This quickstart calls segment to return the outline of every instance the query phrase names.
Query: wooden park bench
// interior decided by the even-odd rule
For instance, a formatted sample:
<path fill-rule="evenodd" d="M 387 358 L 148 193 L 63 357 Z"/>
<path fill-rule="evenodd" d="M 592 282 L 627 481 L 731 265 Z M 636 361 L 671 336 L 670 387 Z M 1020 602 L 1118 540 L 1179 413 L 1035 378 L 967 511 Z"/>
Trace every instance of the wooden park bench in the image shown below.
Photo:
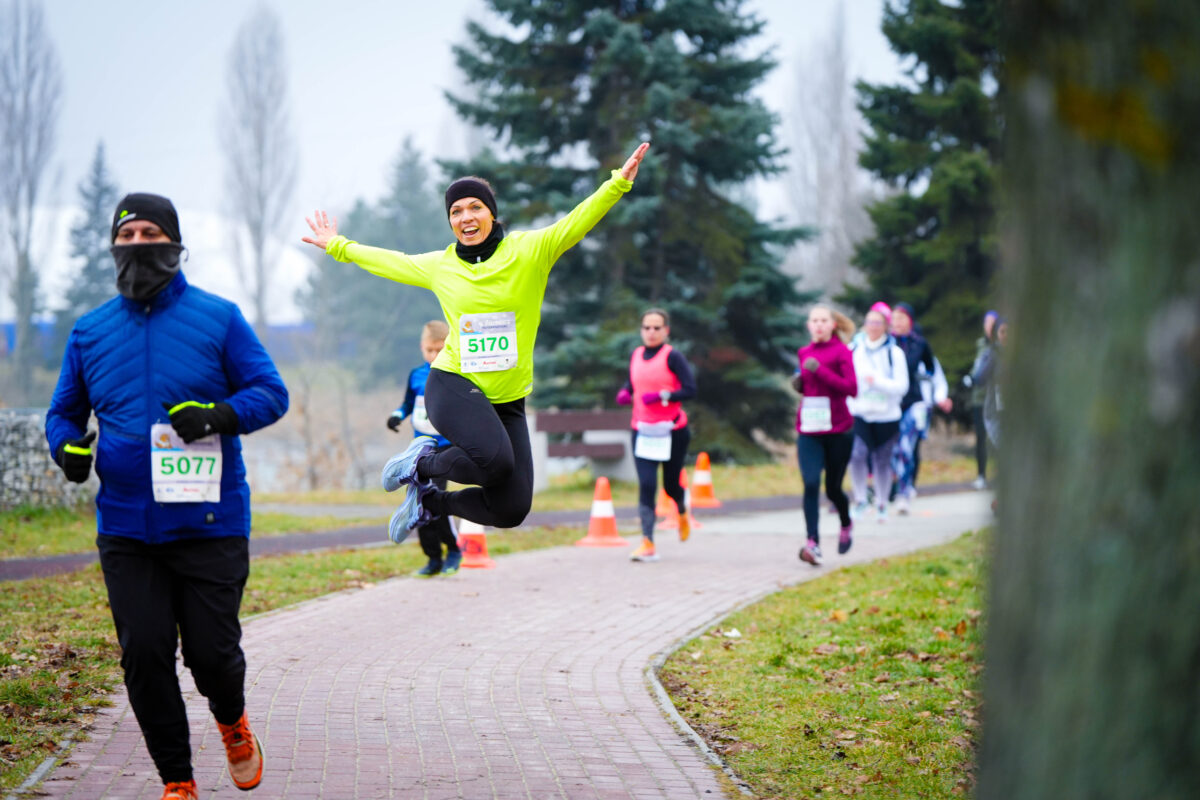
<path fill-rule="evenodd" d="M 542 409 L 536 411 L 534 423 L 536 434 L 545 434 L 533 438 L 546 441 L 544 455 L 549 458 L 587 458 L 593 474 L 626 480 L 637 479 L 630 449 L 630 414 L 628 410 L 606 411 L 555 411 Z M 535 462 L 538 456 L 535 444 Z"/>

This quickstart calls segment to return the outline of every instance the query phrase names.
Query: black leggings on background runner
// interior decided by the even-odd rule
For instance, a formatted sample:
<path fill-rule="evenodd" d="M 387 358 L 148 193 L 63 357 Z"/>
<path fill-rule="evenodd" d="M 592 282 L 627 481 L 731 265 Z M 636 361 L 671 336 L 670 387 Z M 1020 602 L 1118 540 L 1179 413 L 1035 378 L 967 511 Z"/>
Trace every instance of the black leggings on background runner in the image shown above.
<path fill-rule="evenodd" d="M 425 498 L 425 507 L 437 515 L 453 515 L 484 525 L 506 528 L 519 526 L 530 510 L 533 492 L 533 461 L 524 398 L 494 405 L 475 384 L 463 376 L 436 369 L 430 370 L 425 392 L 426 411 L 433 426 L 453 444 L 419 460 L 418 473 L 421 478 L 454 481 L 471 487 L 453 492 L 433 492 Z"/>
<path fill-rule="evenodd" d="M 664 491 L 675 502 L 680 515 L 686 513 L 685 494 L 680 485 L 680 475 L 686 458 L 691 436 L 689 427 L 685 425 L 681 428 L 673 430 L 671 434 L 672 441 L 671 456 L 668 461 L 662 462 L 634 457 L 639 483 L 639 515 L 644 536 L 652 541 L 654 531 L 658 469 L 662 466 Z M 638 431 L 633 429 L 631 439 L 631 447 L 635 453 Z"/>
<path fill-rule="evenodd" d="M 188 719 L 176 672 L 176 640 L 181 640 L 184 663 L 219 723 L 236 723 L 244 709 L 245 659 L 240 645 L 241 631 L 238 613 L 249 569 L 248 540 L 241 536 L 184 540 L 152 545 L 127 537 L 99 535 L 96 543 L 121 652 L 121 663 L 130 701 L 149 752 L 164 783 L 192 780 L 192 769 Z"/>
<path fill-rule="evenodd" d="M 852 430 L 842 433 L 820 434 L 799 434 L 797 444 L 799 465 L 804 485 L 803 503 L 807 530 L 807 538 L 819 542 L 819 494 L 821 471 L 825 472 L 826 495 L 837 509 L 842 527 L 850 527 L 849 501 L 841 486 L 851 454 L 854 436 Z"/>
<path fill-rule="evenodd" d="M 445 545 L 447 553 L 458 551 L 459 547 L 449 516 L 444 515 L 436 518 L 428 524 L 418 528 L 418 540 L 423 553 L 431 560 L 439 562 L 443 560 L 443 545 Z M 435 482 L 439 490 L 445 492 L 447 484 L 445 480 L 440 479 Z"/>

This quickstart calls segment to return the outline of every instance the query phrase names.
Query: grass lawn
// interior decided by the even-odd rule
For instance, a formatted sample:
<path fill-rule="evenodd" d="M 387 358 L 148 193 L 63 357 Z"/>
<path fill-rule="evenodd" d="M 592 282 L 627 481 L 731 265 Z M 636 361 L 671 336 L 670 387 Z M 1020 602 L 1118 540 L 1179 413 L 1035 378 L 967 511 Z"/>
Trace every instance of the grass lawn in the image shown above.
<path fill-rule="evenodd" d="M 95 549 L 96 529 L 94 506 L 89 505 L 78 509 L 54 509 L 22 508 L 9 511 L 0 511 L 0 559 L 47 556 L 68 553 L 90 552 Z M 330 515 L 304 516 L 273 512 L 252 512 L 252 530 L 254 536 L 272 536 L 290 533 L 318 531 L 365 525 L 379 525 L 386 514 L 373 518 L 344 518 Z"/>
<path fill-rule="evenodd" d="M 49 578 L 3 583 L 0 593 L 0 789 L 10 789 L 20 784 L 47 756 L 54 754 L 65 737 L 85 725 L 94 709 L 106 703 L 106 695 L 120 684 L 119 653 L 98 564 L 75 572 Z M 366 588 L 375 582 L 410 574 L 426 561 L 419 547 L 409 545 L 254 558 L 242 608 L 243 618 L 337 591 Z M 495 557 L 518 551 L 569 544 L 581 536 L 575 526 L 507 531 L 488 535 L 489 553 Z"/>
<path fill-rule="evenodd" d="M 714 492 L 719 499 L 741 499 L 802 494 L 802 486 L 797 463 L 790 461 L 759 465 L 712 465 Z M 584 510 L 589 508 L 593 499 L 595 482 L 587 469 L 551 477 L 549 486 L 536 494 L 533 501 L 533 511 L 570 510 Z M 376 489 L 363 490 L 328 490 L 300 493 L 256 493 L 253 501 L 261 503 L 377 505 L 390 510 L 396 505 L 396 497 Z M 922 461 L 920 483 L 925 486 L 949 483 L 967 483 L 975 477 L 974 459 L 956 455 L 944 460 Z M 636 506 L 638 494 L 637 483 L 616 481 L 611 483 L 614 504 L 618 506 Z M 694 463 L 687 468 L 690 479 L 694 470 Z"/>
<path fill-rule="evenodd" d="M 854 796 L 869 798 L 952 798 L 971 794 L 980 708 L 982 576 L 986 536 L 969 534 L 938 549 L 841 570 L 780 592 L 729 617 L 673 654 L 658 675 L 681 713 L 723 758 L 758 798 L 808 798 Z"/>

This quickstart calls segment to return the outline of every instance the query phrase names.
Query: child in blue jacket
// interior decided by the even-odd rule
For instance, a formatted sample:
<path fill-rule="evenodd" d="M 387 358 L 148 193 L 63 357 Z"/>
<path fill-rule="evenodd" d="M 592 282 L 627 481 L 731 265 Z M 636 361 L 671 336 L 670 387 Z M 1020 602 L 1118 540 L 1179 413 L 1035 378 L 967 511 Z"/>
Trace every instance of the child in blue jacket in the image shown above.
<path fill-rule="evenodd" d="M 387 427 L 397 433 L 401 422 L 410 417 L 415 434 L 435 437 L 439 448 L 449 445 L 448 441 L 438 433 L 429 420 L 425 410 L 425 387 L 432 363 L 443 348 L 449 331 L 446 323 L 440 320 L 432 320 L 423 327 L 420 343 L 424 363 L 409 373 L 404 401 L 388 418 Z M 419 544 L 429 560 L 416 574 L 422 577 L 432 577 L 439 574 L 453 574 L 458 571 L 462 558 L 450 517 L 440 517 L 418 529 Z M 438 482 L 438 488 L 445 491 L 445 480 Z M 446 545 L 446 556 L 442 557 L 442 544 Z"/>

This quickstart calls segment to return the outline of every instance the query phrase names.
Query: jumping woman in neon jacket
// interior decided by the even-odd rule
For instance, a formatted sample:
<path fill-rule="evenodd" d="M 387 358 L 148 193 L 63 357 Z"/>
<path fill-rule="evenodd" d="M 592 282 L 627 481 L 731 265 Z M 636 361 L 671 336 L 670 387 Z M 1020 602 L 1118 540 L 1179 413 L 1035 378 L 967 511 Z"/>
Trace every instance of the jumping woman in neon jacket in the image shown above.
<path fill-rule="evenodd" d="M 485 525 L 514 528 L 524 520 L 532 502 L 533 464 L 523 399 L 532 391 L 534 347 L 548 275 L 555 262 L 584 236 L 630 188 L 649 144 L 642 143 L 599 189 L 558 222 L 541 229 L 506 233 L 497 221 L 497 205 L 489 183 L 477 177 L 459 178 L 448 187 L 445 198 L 448 221 L 457 241 L 443 250 L 415 255 L 361 245 L 338 234 L 336 219 L 319 210 L 308 223 L 313 235 L 302 240 L 321 248 L 340 262 L 353 262 L 376 275 L 434 291 L 451 330 L 444 349 L 433 364 L 426 387 L 426 409 L 431 422 L 452 445 L 438 450 L 430 437 L 419 437 L 383 468 L 383 483 L 388 492 L 406 484 L 409 492 L 388 526 L 392 541 L 402 541 L 412 530 L 442 515 L 455 515 Z M 439 477 L 472 487 L 454 492 L 440 492 L 433 483 Z"/>

